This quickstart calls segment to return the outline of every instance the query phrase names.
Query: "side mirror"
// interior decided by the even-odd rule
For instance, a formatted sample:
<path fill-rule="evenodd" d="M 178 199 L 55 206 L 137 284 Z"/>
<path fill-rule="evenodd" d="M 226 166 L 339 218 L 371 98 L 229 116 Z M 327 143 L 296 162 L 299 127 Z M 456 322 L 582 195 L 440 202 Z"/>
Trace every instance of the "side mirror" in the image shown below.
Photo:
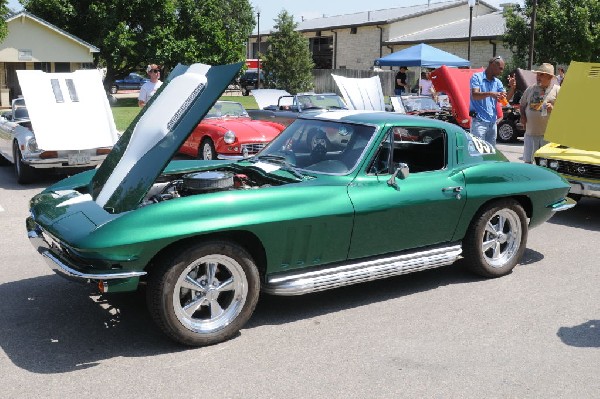
<path fill-rule="evenodd" d="M 409 175 L 409 168 L 407 164 L 405 163 L 399 163 L 395 171 L 388 181 L 387 182 L 388 185 L 393 187 L 397 189 L 399 188 L 396 182 L 396 177 L 400 176 L 399 177 L 403 180 L 406 179 Z"/>

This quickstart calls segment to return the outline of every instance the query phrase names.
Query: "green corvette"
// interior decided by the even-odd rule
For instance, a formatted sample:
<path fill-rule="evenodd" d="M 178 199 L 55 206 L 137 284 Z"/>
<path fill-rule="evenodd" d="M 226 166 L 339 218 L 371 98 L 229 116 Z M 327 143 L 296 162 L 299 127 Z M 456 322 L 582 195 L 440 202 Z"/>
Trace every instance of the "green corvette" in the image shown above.
<path fill-rule="evenodd" d="M 145 283 L 149 310 L 158 326 L 171 338 L 186 345 L 205 345 L 224 341 L 240 330 L 252 314 L 261 291 L 273 295 L 299 295 L 450 264 L 462 256 L 473 271 L 488 278 L 510 274 L 525 250 L 528 229 L 541 224 L 558 211 L 572 207 L 574 202 L 566 197 L 570 185 L 554 172 L 534 165 L 509 163 L 501 153 L 454 125 L 435 120 L 382 112 L 332 111 L 296 120 L 256 156 L 238 161 L 169 161 L 238 71 L 240 64 L 214 67 L 198 64 L 188 67 L 179 66 L 116 145 L 100 168 L 70 177 L 51 186 L 31 199 L 31 215 L 27 221 L 28 235 L 39 253 L 57 273 L 74 280 L 94 283 L 105 293 L 132 291 Z"/>

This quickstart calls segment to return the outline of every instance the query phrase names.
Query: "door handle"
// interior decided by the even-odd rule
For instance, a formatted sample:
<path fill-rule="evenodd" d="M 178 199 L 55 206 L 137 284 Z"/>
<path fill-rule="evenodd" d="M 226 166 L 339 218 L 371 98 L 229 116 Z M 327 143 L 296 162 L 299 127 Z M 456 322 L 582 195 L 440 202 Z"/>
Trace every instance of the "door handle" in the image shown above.
<path fill-rule="evenodd" d="M 459 199 L 461 198 L 461 192 L 463 191 L 464 187 L 460 186 L 450 186 L 452 187 L 448 187 L 442 188 L 442 191 L 445 192 L 451 191 L 455 193 L 456 198 Z"/>

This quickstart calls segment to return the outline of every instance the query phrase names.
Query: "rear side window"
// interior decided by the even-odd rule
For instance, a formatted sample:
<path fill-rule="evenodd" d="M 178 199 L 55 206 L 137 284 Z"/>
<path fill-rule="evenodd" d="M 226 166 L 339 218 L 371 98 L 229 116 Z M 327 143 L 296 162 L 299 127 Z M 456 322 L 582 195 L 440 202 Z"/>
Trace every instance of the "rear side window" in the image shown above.
<path fill-rule="evenodd" d="M 393 153 L 391 158 L 389 151 L 390 151 L 389 134 L 385 141 L 380 144 L 380 147 L 374 159 L 369 168 L 369 173 L 386 174 L 394 170 L 399 163 L 404 163 L 408 165 L 411 173 L 415 173 L 439 170 L 446 168 L 447 164 L 447 135 L 445 131 L 440 129 L 421 127 L 414 127 L 396 126 L 390 128 L 389 132 L 393 137 Z M 390 161 L 393 162 L 390 166 Z"/>

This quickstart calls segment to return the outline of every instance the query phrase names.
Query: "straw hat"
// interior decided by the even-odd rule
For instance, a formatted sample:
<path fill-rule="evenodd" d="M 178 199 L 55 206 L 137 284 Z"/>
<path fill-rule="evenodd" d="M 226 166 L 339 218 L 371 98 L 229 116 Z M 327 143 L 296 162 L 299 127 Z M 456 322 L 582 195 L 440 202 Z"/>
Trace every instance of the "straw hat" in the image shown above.
<path fill-rule="evenodd" d="M 548 63 L 542 63 L 537 69 L 532 72 L 536 73 L 540 73 L 547 74 L 553 76 L 554 76 L 554 67 L 552 64 Z"/>

